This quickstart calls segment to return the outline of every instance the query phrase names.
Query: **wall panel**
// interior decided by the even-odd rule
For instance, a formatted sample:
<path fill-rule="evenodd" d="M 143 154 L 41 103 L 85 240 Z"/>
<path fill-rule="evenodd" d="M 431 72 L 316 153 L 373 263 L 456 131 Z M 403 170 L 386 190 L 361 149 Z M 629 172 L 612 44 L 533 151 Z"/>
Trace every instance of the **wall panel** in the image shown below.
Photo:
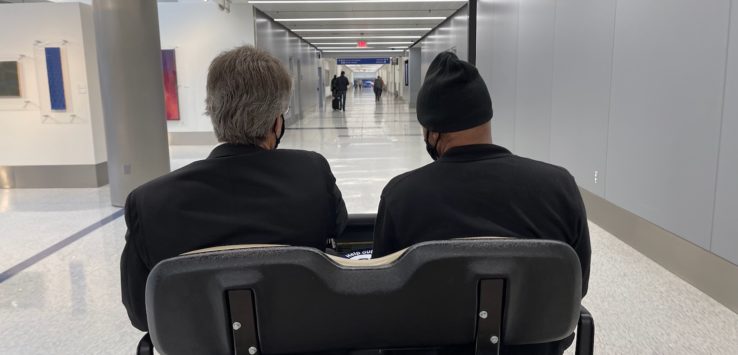
<path fill-rule="evenodd" d="M 222 12 L 214 2 L 183 3 L 163 3 L 158 3 L 161 43 L 162 49 L 174 49 L 176 54 L 180 114 L 182 118 L 178 121 L 167 121 L 168 132 L 213 132 L 211 120 L 205 113 L 206 82 L 208 69 L 212 60 L 222 52 L 241 45 L 254 44 L 253 10 L 250 4 L 233 4 L 230 13 Z"/>
<path fill-rule="evenodd" d="M 294 90 L 289 112 L 285 117 L 289 120 L 299 120 L 304 114 L 318 107 L 320 97 L 319 90 L 318 69 L 320 65 L 319 52 L 300 38 L 258 10 L 254 10 L 254 17 L 256 26 L 255 37 L 257 47 L 267 51 L 281 60 L 292 75 Z"/>
<path fill-rule="evenodd" d="M 88 5 L 78 4 L 33 3 L 29 4 L 2 4 L 0 14 L 0 61 L 20 61 L 20 81 L 24 97 L 0 99 L 0 166 L 94 165 L 106 161 L 101 100 L 97 78 L 96 44 L 91 33 L 92 14 Z M 67 89 L 66 95 L 69 105 L 67 112 L 52 112 L 46 109 L 49 105 L 49 90 L 43 47 L 64 47 L 64 61 Z"/>
<path fill-rule="evenodd" d="M 738 2 L 734 2 L 732 8 L 728 67 L 722 127 L 722 131 L 716 197 L 716 204 L 713 235 L 711 250 L 715 253 L 729 260 L 738 266 L 738 213 Z"/>
<path fill-rule="evenodd" d="M 417 47 L 409 48 L 408 64 L 409 78 L 408 99 L 409 107 L 415 108 L 417 103 L 417 97 L 422 84 L 421 77 L 421 63 L 422 61 L 421 48 Z"/>
<path fill-rule="evenodd" d="M 556 13 L 556 1 L 544 0 L 529 0 L 520 2 L 519 17 L 517 80 L 514 151 L 515 154 L 543 161 L 550 161 L 551 90 L 553 77 L 554 28 Z"/>
<path fill-rule="evenodd" d="M 728 32 L 729 0 L 700 1 L 680 0 L 619 0 L 617 10 L 607 169 L 606 199 L 637 214 L 705 248 L 709 248 L 722 105 L 726 44 Z"/>
<path fill-rule="evenodd" d="M 557 4 L 556 17 L 552 99 L 550 157 L 552 163 L 563 166 L 574 175 L 579 185 L 604 198 L 606 174 L 605 167 L 607 151 L 608 127 L 616 0 L 559 0 Z M 597 182 L 593 179 L 596 171 L 598 175 Z"/>
<path fill-rule="evenodd" d="M 466 5 L 443 24 L 430 33 L 418 45 L 421 49 L 422 62 L 421 65 L 421 83 L 425 80 L 425 76 L 431 63 L 439 53 L 450 50 L 455 52 L 461 60 L 468 60 L 468 6 Z"/>
<path fill-rule="evenodd" d="M 518 18 L 519 4 L 518 0 L 479 0 L 478 4 L 477 31 L 477 66 L 487 85 L 492 97 L 494 116 L 492 123 L 493 142 L 514 150 L 515 131 L 516 99 L 518 48 Z"/>

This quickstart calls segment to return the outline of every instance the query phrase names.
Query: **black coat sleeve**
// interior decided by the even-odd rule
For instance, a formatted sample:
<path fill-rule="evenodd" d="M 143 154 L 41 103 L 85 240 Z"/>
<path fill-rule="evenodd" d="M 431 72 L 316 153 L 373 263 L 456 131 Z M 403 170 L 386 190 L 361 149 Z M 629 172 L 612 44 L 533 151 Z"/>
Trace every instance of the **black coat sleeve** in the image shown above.
<path fill-rule="evenodd" d="M 342 234 L 347 224 L 348 219 L 348 215 L 344 200 L 342 199 L 342 195 L 340 190 L 334 182 L 333 191 L 333 198 L 335 209 L 335 232 L 332 238 L 336 238 Z"/>
<path fill-rule="evenodd" d="M 348 222 L 348 215 L 344 200 L 343 200 L 341 192 L 336 183 L 336 180 L 330 168 L 330 165 L 323 155 L 318 155 L 323 167 L 327 173 L 330 186 L 332 203 L 334 207 L 332 212 L 334 217 L 333 220 L 335 227 L 331 232 L 333 233 L 327 237 L 329 238 L 336 238 L 342 234 Z"/>
<path fill-rule="evenodd" d="M 127 312 L 132 325 L 138 329 L 144 331 L 148 331 L 145 303 L 145 291 L 146 281 L 150 270 L 144 262 L 138 247 L 137 242 L 143 240 L 142 232 L 133 194 L 132 192 L 127 199 L 125 209 L 125 219 L 127 227 L 126 237 L 125 235 L 126 243 L 121 258 L 121 282 L 122 300 Z"/>
<path fill-rule="evenodd" d="M 400 250 L 397 244 L 397 235 L 396 235 L 394 222 L 387 205 L 384 196 L 380 201 L 376 222 L 375 221 L 374 236 L 372 258 L 382 257 Z"/>
<path fill-rule="evenodd" d="M 573 177 L 571 177 L 572 185 L 572 190 L 571 195 L 574 199 L 574 206 L 573 211 L 574 223 L 573 230 L 575 237 L 571 245 L 579 257 L 582 271 L 582 297 L 586 296 L 588 289 L 588 285 L 590 273 L 591 253 L 591 246 L 586 209 L 580 192 Z"/>

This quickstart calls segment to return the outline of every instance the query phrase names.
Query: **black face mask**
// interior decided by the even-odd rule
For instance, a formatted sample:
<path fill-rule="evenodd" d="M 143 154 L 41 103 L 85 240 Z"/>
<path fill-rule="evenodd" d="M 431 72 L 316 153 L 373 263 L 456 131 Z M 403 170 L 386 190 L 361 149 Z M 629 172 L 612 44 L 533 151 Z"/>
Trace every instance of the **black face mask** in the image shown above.
<path fill-rule="evenodd" d="M 274 149 L 277 149 L 285 132 L 285 127 L 286 123 L 283 115 L 281 115 L 282 123 L 281 131 L 279 135 L 277 137 L 276 135 L 276 140 L 275 144 Z"/>
<path fill-rule="evenodd" d="M 435 161 L 439 158 L 439 154 L 437 148 L 440 138 L 440 133 L 434 145 L 429 144 L 429 139 L 430 131 L 426 129 L 425 139 L 426 149 L 431 158 Z"/>

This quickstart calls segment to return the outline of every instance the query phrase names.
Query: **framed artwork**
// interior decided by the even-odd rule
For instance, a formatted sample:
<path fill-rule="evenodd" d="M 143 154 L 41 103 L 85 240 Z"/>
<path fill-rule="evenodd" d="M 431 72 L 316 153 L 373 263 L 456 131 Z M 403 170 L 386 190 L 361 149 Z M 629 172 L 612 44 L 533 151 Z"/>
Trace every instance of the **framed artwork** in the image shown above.
<path fill-rule="evenodd" d="M 0 61 L 0 98 L 18 98 L 22 96 L 21 82 L 20 77 L 19 63 L 16 61 Z"/>
<path fill-rule="evenodd" d="M 164 89 L 166 120 L 180 120 L 179 104 L 178 97 L 178 85 L 176 65 L 175 49 L 162 50 L 163 85 Z"/>
<path fill-rule="evenodd" d="M 45 49 L 46 64 L 49 93 L 50 103 L 52 111 L 67 111 L 67 101 L 65 89 L 65 79 L 62 60 L 61 47 L 46 47 Z"/>

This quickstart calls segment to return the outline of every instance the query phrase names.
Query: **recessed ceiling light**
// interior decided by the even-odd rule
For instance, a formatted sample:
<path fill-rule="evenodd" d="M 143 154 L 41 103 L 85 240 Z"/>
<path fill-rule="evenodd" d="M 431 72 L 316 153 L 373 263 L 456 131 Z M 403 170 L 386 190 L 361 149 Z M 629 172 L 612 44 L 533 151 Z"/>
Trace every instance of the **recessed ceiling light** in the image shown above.
<path fill-rule="evenodd" d="M 357 17 L 355 18 L 293 18 L 275 19 L 275 21 L 282 22 L 320 22 L 343 21 L 394 21 L 401 20 L 405 21 L 420 20 L 444 20 L 446 17 Z"/>
<path fill-rule="evenodd" d="M 448 3 L 452 3 L 467 2 L 467 0 L 308 0 L 304 1 L 296 0 L 253 0 L 248 2 L 251 4 L 332 4 L 343 3 L 341 4 L 350 3 Z"/>
<path fill-rule="evenodd" d="M 292 29 L 293 32 L 393 32 L 416 31 L 421 31 L 423 32 L 432 30 L 429 28 L 363 28 L 365 29 L 357 28 L 328 29 Z"/>
<path fill-rule="evenodd" d="M 335 36 L 325 37 L 321 36 L 317 37 L 304 37 L 302 38 L 308 40 L 325 39 L 420 39 L 422 36 L 416 36 L 411 35 L 407 36 Z"/>

